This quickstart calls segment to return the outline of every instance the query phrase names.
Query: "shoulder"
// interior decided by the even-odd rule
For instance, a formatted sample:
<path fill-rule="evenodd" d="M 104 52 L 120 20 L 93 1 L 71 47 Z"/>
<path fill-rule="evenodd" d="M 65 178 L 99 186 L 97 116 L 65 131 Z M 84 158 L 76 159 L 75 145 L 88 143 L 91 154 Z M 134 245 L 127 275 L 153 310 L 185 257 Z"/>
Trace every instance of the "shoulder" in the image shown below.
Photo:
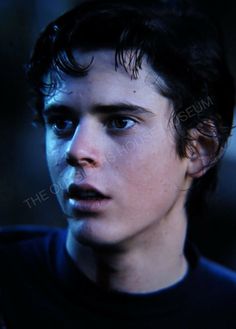
<path fill-rule="evenodd" d="M 19 226 L 0 227 L 0 248 L 5 250 L 9 249 L 14 248 L 14 246 L 19 248 L 25 244 L 34 244 L 39 245 L 43 243 L 48 240 L 53 239 L 53 237 L 59 236 L 64 234 L 65 230 L 61 228 L 57 228 L 53 227 L 53 228 L 45 226 L 38 226 L 23 225 Z"/>
<path fill-rule="evenodd" d="M 191 282 L 194 288 L 199 289 L 199 292 L 203 292 L 205 294 L 209 293 L 213 294 L 222 293 L 234 293 L 236 299 L 236 272 L 226 267 L 206 258 L 207 257 L 202 256 L 195 245 L 188 243 L 186 250 L 186 254 L 189 265 Z"/>
<path fill-rule="evenodd" d="M 230 291 L 234 292 L 236 298 L 236 272 L 214 262 L 203 257 L 201 257 L 199 261 L 199 274 L 204 280 L 208 286 L 215 287 L 220 290 L 222 289 L 224 292 L 227 288 Z"/>
<path fill-rule="evenodd" d="M 203 257 L 199 257 L 198 264 L 192 274 L 191 284 L 188 291 L 191 292 L 191 300 L 194 306 L 194 309 L 197 310 L 207 318 L 209 314 L 220 321 L 226 321 L 232 322 L 236 325 L 235 321 L 236 297 L 236 273 L 229 269 Z"/>
<path fill-rule="evenodd" d="M 9 271 L 13 272 L 17 269 L 19 271 L 24 268 L 31 267 L 32 264 L 38 266 L 48 262 L 49 256 L 56 253 L 57 246 L 65 235 L 66 230 L 58 228 L 53 228 L 38 226 L 15 226 L 11 227 L 4 227 L 0 228 L 0 263 L 2 268 L 5 268 L 2 273 Z"/>
<path fill-rule="evenodd" d="M 47 235 L 57 231 L 59 229 L 53 228 L 51 228 L 44 226 L 22 225 L 12 226 L 0 227 L 0 247 L 6 246 L 11 244 L 18 243 L 22 241 L 25 241 L 30 240 L 35 238 L 44 237 Z"/>
<path fill-rule="evenodd" d="M 36 318 L 38 315 L 38 308 L 43 306 L 49 307 L 51 299 L 56 299 L 58 288 L 58 282 L 55 277 L 57 256 L 60 259 L 60 250 L 63 250 L 66 234 L 66 230 L 58 228 L 52 228 L 37 226 L 19 226 L 15 227 L 0 228 L 0 264 L 1 268 L 0 273 L 0 320 L 1 318 L 1 310 L 6 319 L 14 320 L 18 325 L 21 320 L 25 322 L 30 321 L 30 316 L 27 321 L 21 317 L 27 308 L 29 314 Z"/>
<path fill-rule="evenodd" d="M 233 323 L 236 329 L 235 317 L 236 301 L 236 274 L 235 272 L 200 255 L 197 249 L 191 247 L 188 255 L 191 256 L 188 258 L 189 264 L 189 272 L 186 279 L 185 292 L 187 297 L 186 300 L 186 309 L 191 310 L 190 314 L 199 314 L 201 319 L 207 319 L 210 321 L 214 317 L 216 323 L 222 324 L 221 328 L 231 328 L 228 323 L 231 325 Z"/>

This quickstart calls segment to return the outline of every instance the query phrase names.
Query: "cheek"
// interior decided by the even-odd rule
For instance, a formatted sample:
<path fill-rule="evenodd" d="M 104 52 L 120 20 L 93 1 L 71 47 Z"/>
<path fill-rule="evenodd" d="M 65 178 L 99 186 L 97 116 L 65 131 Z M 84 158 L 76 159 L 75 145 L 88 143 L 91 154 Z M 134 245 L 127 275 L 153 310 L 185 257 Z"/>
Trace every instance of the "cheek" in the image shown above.
<path fill-rule="evenodd" d="M 175 149 L 175 145 L 170 136 L 168 136 L 163 132 L 157 134 L 156 130 L 151 132 L 147 132 L 126 140 L 121 147 L 117 149 L 114 156 L 116 160 L 115 162 L 118 170 L 123 168 L 124 172 L 123 173 L 124 175 L 125 171 L 129 172 L 128 177 L 132 173 L 135 175 L 140 172 L 148 174 L 148 172 L 153 172 L 157 168 L 163 168 L 164 171 L 166 167 L 172 167 L 174 162 L 178 162 L 178 158 Z"/>
<path fill-rule="evenodd" d="M 46 153 L 48 166 L 50 174 L 53 180 L 58 179 L 59 174 L 64 170 L 65 164 L 65 152 L 66 146 L 63 144 L 65 143 L 55 142 L 54 139 L 50 138 L 50 134 L 48 134 L 46 138 Z"/>
<path fill-rule="evenodd" d="M 47 139 L 46 144 L 46 150 L 48 167 L 52 183 L 51 188 L 52 189 L 54 190 L 60 205 L 64 210 L 63 198 L 64 200 L 64 192 L 66 188 L 66 182 L 65 177 L 67 176 L 66 173 L 66 164 L 65 159 L 64 146 L 57 142 L 54 142 L 53 139 Z"/>
<path fill-rule="evenodd" d="M 147 193 L 152 194 L 153 192 L 158 193 L 163 196 L 178 190 L 182 186 L 184 179 L 184 165 L 177 155 L 174 142 L 166 136 L 162 137 L 159 136 L 155 138 L 154 136 L 144 143 L 133 143 L 133 149 L 123 153 L 118 158 L 116 164 L 116 169 L 122 182 L 132 194 L 137 196 L 144 192 Z"/>
<path fill-rule="evenodd" d="M 182 176 L 181 167 L 177 159 L 170 155 L 169 157 L 167 153 L 155 152 L 151 152 L 146 157 L 135 159 L 137 161 L 132 161 L 132 165 L 128 165 L 127 170 L 127 175 L 128 181 L 132 183 L 134 187 L 136 186 L 150 192 L 154 189 L 162 188 L 163 192 L 168 189 L 176 185 L 180 184 L 181 178 Z"/>

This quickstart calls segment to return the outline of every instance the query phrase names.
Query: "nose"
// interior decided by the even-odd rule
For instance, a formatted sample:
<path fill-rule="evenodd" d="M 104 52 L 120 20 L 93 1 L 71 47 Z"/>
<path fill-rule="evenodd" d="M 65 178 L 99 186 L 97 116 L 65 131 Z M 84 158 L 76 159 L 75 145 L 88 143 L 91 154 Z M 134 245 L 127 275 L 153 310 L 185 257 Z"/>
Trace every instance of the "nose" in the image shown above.
<path fill-rule="evenodd" d="M 99 129 L 96 123 L 88 119 L 83 119 L 77 127 L 73 136 L 70 142 L 66 152 L 66 160 L 68 164 L 74 167 L 80 166 L 84 168 L 87 167 L 97 167 L 101 166 L 102 160 L 102 148 L 103 150 L 102 140 L 100 137 Z"/>

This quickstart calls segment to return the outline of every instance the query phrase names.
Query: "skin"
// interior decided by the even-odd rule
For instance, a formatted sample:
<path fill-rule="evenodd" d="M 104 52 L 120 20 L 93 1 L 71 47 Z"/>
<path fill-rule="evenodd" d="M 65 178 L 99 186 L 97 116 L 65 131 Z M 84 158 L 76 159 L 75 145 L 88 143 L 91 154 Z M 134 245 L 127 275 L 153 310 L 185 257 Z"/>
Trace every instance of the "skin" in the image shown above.
<path fill-rule="evenodd" d="M 73 77 L 62 75 L 59 88 L 51 95 L 45 99 L 46 144 L 48 164 L 53 183 L 60 187 L 57 195 L 61 206 L 68 219 L 69 227 L 66 247 L 70 256 L 78 268 L 90 279 L 105 288 L 131 293 L 145 293 L 159 290 L 172 285 L 182 279 L 187 271 L 187 264 L 183 251 L 186 229 L 186 216 L 184 205 L 187 191 L 191 185 L 194 162 L 188 158 L 181 159 L 177 154 L 173 128 L 170 123 L 170 116 L 173 109 L 170 101 L 159 94 L 154 72 L 144 60 L 137 79 L 131 79 L 130 74 L 120 67 L 115 71 L 114 51 L 100 50 L 91 52 L 74 52 L 81 64 L 88 64 L 93 56 L 94 61 L 87 75 L 83 77 Z M 92 185 L 110 198 L 106 205 L 98 206 L 86 213 L 75 207 L 73 201 L 65 197 L 67 188 L 71 183 Z M 112 113 L 112 107 L 122 104 L 127 105 L 119 108 L 117 113 Z M 74 163 L 68 163 L 66 159 L 68 154 L 74 159 Z M 131 111 L 130 106 L 140 107 L 138 111 Z"/>

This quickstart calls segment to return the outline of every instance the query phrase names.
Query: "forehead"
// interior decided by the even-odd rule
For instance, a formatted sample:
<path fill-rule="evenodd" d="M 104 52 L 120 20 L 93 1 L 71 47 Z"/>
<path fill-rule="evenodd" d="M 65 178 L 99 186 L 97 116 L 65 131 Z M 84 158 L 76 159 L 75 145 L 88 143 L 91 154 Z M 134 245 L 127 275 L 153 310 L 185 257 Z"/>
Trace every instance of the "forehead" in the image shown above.
<path fill-rule="evenodd" d="M 115 56 L 115 51 L 111 50 L 101 50 L 85 52 L 86 51 L 74 50 L 74 56 L 79 65 L 86 67 L 91 63 L 88 71 L 85 76 L 77 77 L 73 77 L 60 72 L 59 82 L 54 92 L 45 99 L 45 105 L 56 102 L 64 101 L 72 103 L 79 101 L 88 103 L 96 101 L 98 103 L 104 104 L 114 102 L 128 102 L 133 103 L 138 102 L 140 106 L 147 107 L 156 102 L 161 102 L 164 98 L 159 94 L 158 84 L 161 80 L 147 62 L 144 56 L 141 69 L 139 71 L 138 77 L 134 79 L 128 64 L 130 60 L 132 61 L 131 53 L 127 52 L 126 57 L 127 66 L 126 70 L 121 64 L 116 67 Z"/>

